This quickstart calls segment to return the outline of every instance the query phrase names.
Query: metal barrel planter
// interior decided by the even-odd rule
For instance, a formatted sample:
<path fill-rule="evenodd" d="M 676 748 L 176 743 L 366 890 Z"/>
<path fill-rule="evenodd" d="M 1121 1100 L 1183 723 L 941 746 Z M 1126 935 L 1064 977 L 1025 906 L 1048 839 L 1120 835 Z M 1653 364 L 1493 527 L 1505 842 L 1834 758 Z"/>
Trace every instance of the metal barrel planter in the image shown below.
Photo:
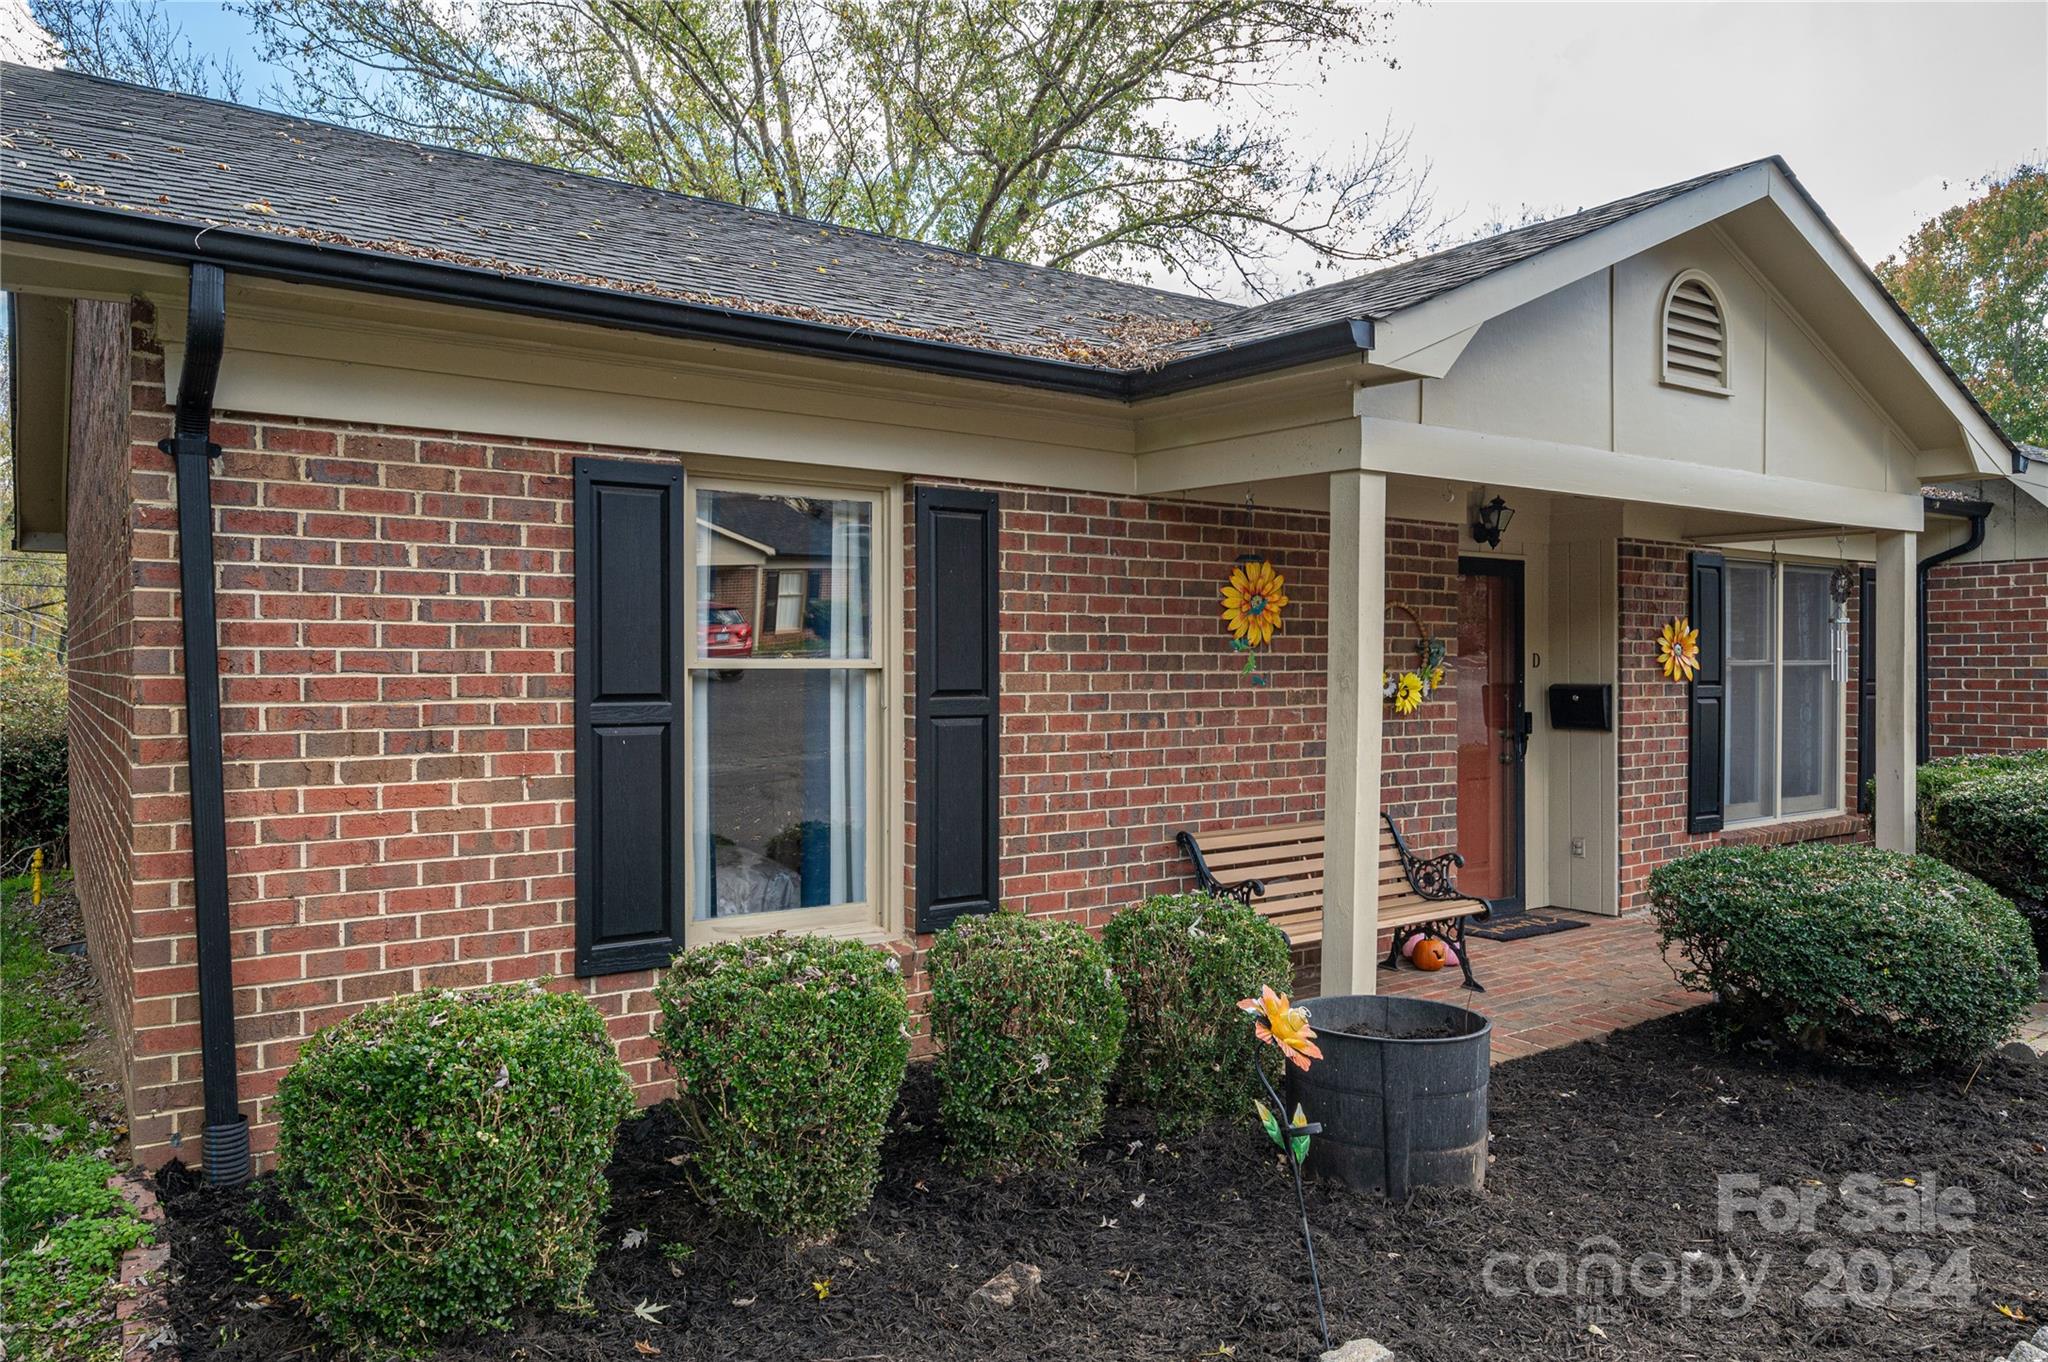
<path fill-rule="evenodd" d="M 1302 1166 L 1308 1173 L 1341 1182 L 1355 1189 L 1403 1200 L 1414 1187 L 1446 1186 L 1480 1190 L 1487 1159 L 1487 1101 L 1490 1067 L 1490 1020 L 1461 1006 L 1403 997 L 1347 995 L 1309 1000 L 1304 1005 L 1325 1057 L 1305 1071 L 1289 1070 L 1289 1100 L 1300 1104 L 1309 1120 L 1322 1124 Z"/>

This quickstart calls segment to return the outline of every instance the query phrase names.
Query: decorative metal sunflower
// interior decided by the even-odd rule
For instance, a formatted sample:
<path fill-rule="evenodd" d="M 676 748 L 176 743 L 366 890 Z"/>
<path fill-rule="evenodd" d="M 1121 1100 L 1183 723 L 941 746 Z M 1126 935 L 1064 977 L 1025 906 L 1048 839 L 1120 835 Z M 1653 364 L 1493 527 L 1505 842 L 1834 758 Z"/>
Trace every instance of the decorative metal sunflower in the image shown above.
<path fill-rule="evenodd" d="M 1223 620 L 1234 639 L 1249 648 L 1265 647 L 1283 624 L 1282 613 L 1290 601 L 1284 591 L 1284 577 L 1269 563 L 1261 559 L 1237 565 L 1221 594 Z"/>
<path fill-rule="evenodd" d="M 1656 644 L 1658 657 L 1664 676 L 1671 681 L 1692 681 L 1697 673 L 1699 661 L 1699 630 L 1691 626 L 1687 617 L 1679 617 L 1664 625 Z"/>

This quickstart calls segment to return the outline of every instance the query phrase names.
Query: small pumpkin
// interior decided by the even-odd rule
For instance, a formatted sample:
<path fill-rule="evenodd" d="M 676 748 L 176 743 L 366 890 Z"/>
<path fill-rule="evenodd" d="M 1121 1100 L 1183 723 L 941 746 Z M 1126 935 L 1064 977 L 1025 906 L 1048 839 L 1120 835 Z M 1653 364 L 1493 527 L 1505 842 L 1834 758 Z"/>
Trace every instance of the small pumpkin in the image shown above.
<path fill-rule="evenodd" d="M 1411 959 L 1417 969 L 1427 972 L 1435 972 L 1454 962 L 1454 956 L 1449 944 L 1434 936 L 1425 936 L 1418 941 Z"/>

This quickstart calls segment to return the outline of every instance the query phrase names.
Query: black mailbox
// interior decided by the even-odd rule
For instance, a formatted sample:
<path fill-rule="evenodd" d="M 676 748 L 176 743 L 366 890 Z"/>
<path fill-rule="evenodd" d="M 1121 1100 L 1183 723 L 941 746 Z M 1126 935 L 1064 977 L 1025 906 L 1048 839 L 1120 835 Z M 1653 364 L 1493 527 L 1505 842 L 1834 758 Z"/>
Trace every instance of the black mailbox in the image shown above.
<path fill-rule="evenodd" d="M 1577 684 L 1562 683 L 1550 685 L 1548 692 L 1551 727 L 1556 730 L 1574 730 L 1611 731 L 1613 724 L 1612 686 L 1605 684 Z"/>

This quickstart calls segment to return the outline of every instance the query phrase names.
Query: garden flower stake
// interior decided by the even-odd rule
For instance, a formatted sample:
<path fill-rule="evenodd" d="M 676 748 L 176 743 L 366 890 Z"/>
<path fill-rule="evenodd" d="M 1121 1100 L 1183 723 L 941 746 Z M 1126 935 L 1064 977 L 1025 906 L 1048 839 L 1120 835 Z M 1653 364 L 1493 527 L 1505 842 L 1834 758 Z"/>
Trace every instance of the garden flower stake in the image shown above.
<path fill-rule="evenodd" d="M 1295 1190 L 1302 1234 L 1309 1264 L 1324 1347 L 1331 1346 L 1300 1171 L 1313 1135 L 1321 1132 L 1321 1124 L 1309 1122 L 1298 1103 L 1285 1130 L 1275 1111 L 1285 1112 L 1285 1104 L 1272 1085 L 1254 1049 L 1251 1060 L 1253 1071 L 1274 1107 L 1255 1100 L 1254 1108 L 1264 1130 L 1288 1159 Z M 1288 1062 L 1303 1070 L 1323 1057 L 1304 1009 L 1292 1006 L 1288 997 L 1265 985 L 1259 997 L 1241 1000 L 1238 1007 L 1253 1016 L 1257 1040 L 1277 1047 Z"/>

